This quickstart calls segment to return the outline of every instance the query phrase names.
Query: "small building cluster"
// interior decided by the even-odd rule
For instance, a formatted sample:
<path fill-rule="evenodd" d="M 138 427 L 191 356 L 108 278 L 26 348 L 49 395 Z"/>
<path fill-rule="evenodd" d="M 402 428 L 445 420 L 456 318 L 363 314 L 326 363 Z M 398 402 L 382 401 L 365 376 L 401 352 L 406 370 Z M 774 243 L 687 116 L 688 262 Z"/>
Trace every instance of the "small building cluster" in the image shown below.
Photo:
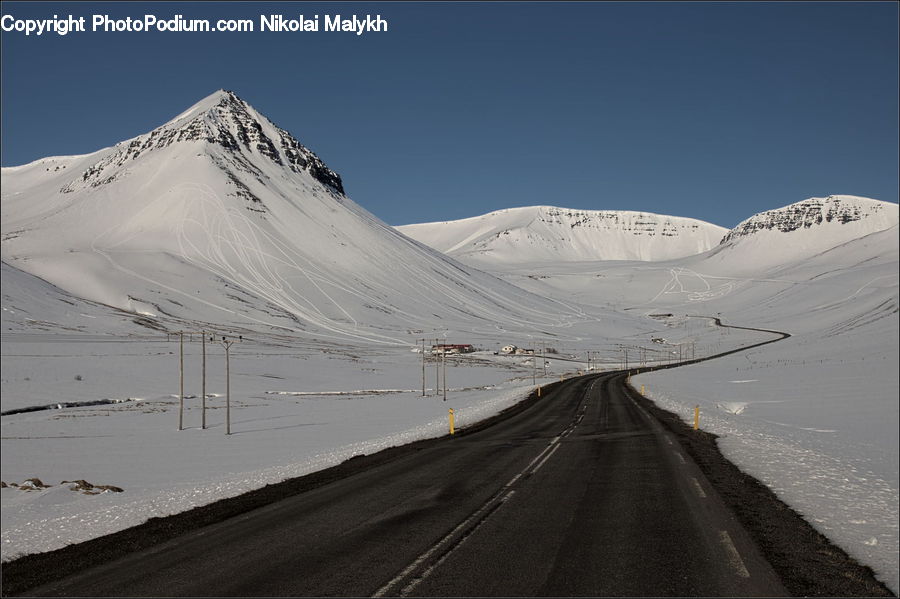
<path fill-rule="evenodd" d="M 520 348 L 514 345 L 510 344 L 505 346 L 501 348 L 501 352 L 506 354 L 523 355 L 532 355 L 536 352 L 532 349 Z"/>
<path fill-rule="evenodd" d="M 438 344 L 432 346 L 431 352 L 435 354 L 450 354 L 471 353 L 476 351 L 473 345 L 469 344 Z"/>

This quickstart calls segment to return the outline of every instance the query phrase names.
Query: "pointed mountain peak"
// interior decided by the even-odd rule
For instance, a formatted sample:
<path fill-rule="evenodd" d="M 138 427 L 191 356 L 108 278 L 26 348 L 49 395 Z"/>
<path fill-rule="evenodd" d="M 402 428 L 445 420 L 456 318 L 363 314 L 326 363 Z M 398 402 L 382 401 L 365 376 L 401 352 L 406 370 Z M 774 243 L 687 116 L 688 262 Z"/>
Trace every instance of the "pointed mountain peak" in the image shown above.
<path fill-rule="evenodd" d="M 174 144 L 193 143 L 207 143 L 206 152 L 214 156 L 216 162 L 231 178 L 236 170 L 259 172 L 273 166 L 298 174 L 305 173 L 323 185 L 342 195 L 344 191 L 340 176 L 329 168 L 310 150 L 298 142 L 291 134 L 277 126 L 230 90 L 221 89 L 207 96 L 164 124 L 149 132 L 118 144 L 113 152 L 91 166 L 75 179 L 61 189 L 65 193 L 105 184 L 115 179 L 138 158 L 152 152 L 157 152 Z"/>
<path fill-rule="evenodd" d="M 160 127 L 166 127 L 175 126 L 191 120 L 210 112 L 219 107 L 223 108 L 230 107 L 237 109 L 248 107 L 250 106 L 236 95 L 233 91 L 221 89 L 209 95 L 197 102 L 189 108 L 170 120 Z"/>

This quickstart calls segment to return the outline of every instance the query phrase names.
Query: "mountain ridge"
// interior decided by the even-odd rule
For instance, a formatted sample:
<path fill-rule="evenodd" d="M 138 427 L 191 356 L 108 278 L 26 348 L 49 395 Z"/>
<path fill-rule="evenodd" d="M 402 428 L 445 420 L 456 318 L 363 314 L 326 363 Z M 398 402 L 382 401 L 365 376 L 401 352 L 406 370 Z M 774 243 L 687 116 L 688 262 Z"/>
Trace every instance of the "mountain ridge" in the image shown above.
<path fill-rule="evenodd" d="M 653 260 L 673 258 L 698 253 L 711 247 L 726 233 L 726 229 L 700 220 L 638 211 L 572 209 L 552 206 L 531 206 L 494 211 L 484 215 L 453 221 L 406 225 L 397 227 L 401 232 L 453 256 L 484 264 L 494 259 L 504 262 L 551 261 L 556 259 Z"/>
<path fill-rule="evenodd" d="M 811 249 L 823 249 L 897 225 L 897 204 L 858 196 L 834 195 L 823 198 L 810 198 L 776 209 L 764 211 L 744 220 L 731 230 L 698 220 L 636 211 L 584 210 L 545 206 L 533 206 L 505 209 L 459 220 L 405 225 L 397 227 L 401 232 L 450 255 L 481 268 L 513 264 L 524 265 L 530 262 L 636 260 L 651 262 L 677 259 L 731 248 L 737 244 L 753 244 L 765 236 L 765 243 L 777 243 Z M 654 248 L 643 247 L 657 234 L 660 238 L 686 236 L 692 241 Z M 590 238 L 578 239 L 564 232 L 566 228 L 589 232 Z M 623 247 L 609 248 L 618 241 Z M 545 247 L 533 248 L 543 242 Z M 547 225 L 556 229 L 549 232 Z"/>
<path fill-rule="evenodd" d="M 273 326 L 344 339 L 398 341 L 410 329 L 442 328 L 487 321 L 514 327 L 561 325 L 579 317 L 577 311 L 524 291 L 491 275 L 465 266 L 398 233 L 345 195 L 339 176 L 293 138 L 232 93 L 219 90 L 158 128 L 97 152 L 76 157 L 44 159 L 2 170 L 2 261 L 50 283 L 72 295 L 152 318 L 177 318 Z"/>
<path fill-rule="evenodd" d="M 843 225 L 867 219 L 878 220 L 871 232 L 884 229 L 896 223 L 896 216 L 891 220 L 891 211 L 896 212 L 896 204 L 859 196 L 845 195 L 831 195 L 823 198 L 813 197 L 779 208 L 758 213 L 743 221 L 731 230 L 721 243 L 726 243 L 738 237 L 750 235 L 760 230 L 774 230 L 787 233 L 832 222 Z"/>

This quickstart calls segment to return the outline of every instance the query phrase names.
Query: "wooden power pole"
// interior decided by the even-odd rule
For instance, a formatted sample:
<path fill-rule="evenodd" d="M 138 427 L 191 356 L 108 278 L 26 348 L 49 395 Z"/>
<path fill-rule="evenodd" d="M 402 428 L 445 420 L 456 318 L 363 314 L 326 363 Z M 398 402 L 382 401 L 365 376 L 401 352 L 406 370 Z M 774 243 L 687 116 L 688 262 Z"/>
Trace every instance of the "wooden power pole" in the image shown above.
<path fill-rule="evenodd" d="M 425 347 L 425 338 L 421 338 L 422 344 L 422 397 L 426 397 L 426 370 Z"/>
<path fill-rule="evenodd" d="M 206 390 L 206 338 L 205 331 L 201 331 L 202 347 L 202 384 L 201 388 L 202 408 L 202 429 L 206 430 L 206 399 L 207 395 Z"/>
<path fill-rule="evenodd" d="M 180 347 L 180 387 L 179 418 L 178 429 L 179 431 L 183 430 L 184 397 L 184 338 L 183 340 L 184 331 L 179 331 Z"/>

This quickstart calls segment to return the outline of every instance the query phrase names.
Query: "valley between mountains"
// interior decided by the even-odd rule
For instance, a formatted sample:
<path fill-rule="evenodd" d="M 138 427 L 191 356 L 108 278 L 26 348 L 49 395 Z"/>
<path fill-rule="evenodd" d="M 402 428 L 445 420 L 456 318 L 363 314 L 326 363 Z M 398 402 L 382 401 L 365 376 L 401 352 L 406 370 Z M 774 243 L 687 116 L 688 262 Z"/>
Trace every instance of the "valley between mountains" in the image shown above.
<path fill-rule="evenodd" d="M 686 366 L 632 373 L 630 385 L 651 403 L 690 425 L 699 406 L 700 425 L 726 457 L 897 593 L 900 588 L 898 381 L 898 211 L 896 203 L 849 195 L 810 198 L 754 215 L 731 229 L 693 219 L 627 210 L 583 210 L 547 205 L 503 210 L 458 221 L 389 226 L 350 198 L 341 178 L 298 140 L 233 93 L 220 89 L 154 130 L 87 155 L 50 157 L 2 170 L 2 560 L 59 549 L 337 466 L 354 457 L 446 436 L 450 408 L 460 432 L 530 400 L 538 387 L 571 385 L 573 377 L 689 362 Z M 561 485 L 568 475 L 547 461 L 548 473 Z M 535 528 L 558 516 L 532 511 Z M 771 332 L 790 333 L 784 340 L 764 345 Z M 741 349 L 713 360 L 692 360 Z"/>

